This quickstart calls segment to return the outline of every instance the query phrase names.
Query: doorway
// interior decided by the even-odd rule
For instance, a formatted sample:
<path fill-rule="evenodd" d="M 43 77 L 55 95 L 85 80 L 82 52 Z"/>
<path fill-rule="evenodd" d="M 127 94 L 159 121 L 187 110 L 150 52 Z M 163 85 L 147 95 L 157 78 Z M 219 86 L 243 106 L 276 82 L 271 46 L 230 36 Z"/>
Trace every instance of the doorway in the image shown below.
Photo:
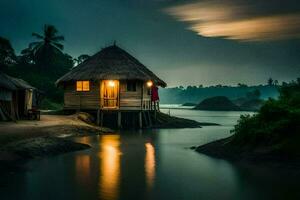
<path fill-rule="evenodd" d="M 111 109 L 115 109 L 119 107 L 119 81 L 117 80 L 105 80 L 101 81 L 101 89 L 100 93 L 101 99 L 101 106 L 102 108 Z"/>

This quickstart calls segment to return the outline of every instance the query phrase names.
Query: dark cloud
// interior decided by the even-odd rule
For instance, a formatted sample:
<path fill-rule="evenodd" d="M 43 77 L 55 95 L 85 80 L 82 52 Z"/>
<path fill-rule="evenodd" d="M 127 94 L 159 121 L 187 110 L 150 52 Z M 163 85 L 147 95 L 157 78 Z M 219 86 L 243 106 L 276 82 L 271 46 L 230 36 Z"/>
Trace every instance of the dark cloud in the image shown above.
<path fill-rule="evenodd" d="M 47 23 L 55 25 L 61 34 L 65 36 L 65 51 L 73 56 L 77 56 L 83 53 L 93 54 L 105 46 L 112 44 L 115 39 L 118 45 L 127 50 L 164 79 L 169 86 L 193 84 L 235 84 L 239 82 L 243 82 L 248 84 L 263 83 L 270 77 L 285 81 L 296 78 L 300 73 L 300 40 L 290 40 L 240 43 L 236 40 L 228 40 L 198 36 L 186 28 L 189 24 L 175 20 L 163 11 L 168 8 L 192 2 L 181 0 L 176 1 L 126 0 L 91 0 L 87 1 L 79 0 L 0 0 L 0 35 L 9 38 L 17 52 L 24 48 L 35 39 L 31 37 L 31 32 L 41 32 L 44 24 Z M 256 9 L 247 9 L 247 12 L 233 12 L 237 17 L 247 19 L 251 16 L 283 15 L 296 12 L 296 5 L 290 6 L 282 2 L 281 10 L 265 3 L 271 0 L 263 1 L 252 0 L 247 1 L 242 5 L 250 5 L 247 2 L 258 2 L 252 5 Z M 221 5 L 225 1 L 219 1 Z M 266 10 L 268 14 L 263 14 Z"/>
<path fill-rule="evenodd" d="M 253 1 L 241 0 L 201 0 L 170 7 L 165 11 L 179 20 L 189 23 L 188 27 L 200 35 L 208 37 L 222 37 L 232 39 L 251 41 L 272 40 L 296 38 L 300 38 L 300 18 L 299 3 L 289 0 L 283 2 L 278 0 L 263 1 L 251 0 Z"/>

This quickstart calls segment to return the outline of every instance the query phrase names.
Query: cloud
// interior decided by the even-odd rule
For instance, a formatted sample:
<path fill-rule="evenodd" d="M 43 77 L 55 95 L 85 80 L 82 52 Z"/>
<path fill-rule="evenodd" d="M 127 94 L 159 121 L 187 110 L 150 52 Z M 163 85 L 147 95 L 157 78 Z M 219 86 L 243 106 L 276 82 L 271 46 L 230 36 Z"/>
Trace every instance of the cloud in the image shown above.
<path fill-rule="evenodd" d="M 266 3 L 262 4 L 254 0 L 249 3 L 251 1 L 233 0 L 227 0 L 223 1 L 217 0 L 204 0 L 170 7 L 165 10 L 169 15 L 173 16 L 178 20 L 188 23 L 188 29 L 193 31 L 202 36 L 209 37 L 220 37 L 230 39 L 245 41 L 255 41 L 276 40 L 300 38 L 300 12 L 294 7 L 281 5 L 278 1 L 268 1 L 268 6 Z"/>

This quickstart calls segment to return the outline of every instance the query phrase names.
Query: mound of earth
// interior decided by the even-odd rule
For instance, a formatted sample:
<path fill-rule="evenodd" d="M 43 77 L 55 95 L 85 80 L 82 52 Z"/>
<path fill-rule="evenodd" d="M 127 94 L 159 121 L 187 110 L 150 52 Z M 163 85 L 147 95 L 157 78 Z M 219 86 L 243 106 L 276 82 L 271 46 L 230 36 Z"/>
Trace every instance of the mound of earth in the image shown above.
<path fill-rule="evenodd" d="M 197 105 L 194 109 L 199 110 L 219 111 L 240 111 L 241 109 L 226 97 L 224 96 L 215 96 L 217 97 L 213 97 L 205 99 Z"/>

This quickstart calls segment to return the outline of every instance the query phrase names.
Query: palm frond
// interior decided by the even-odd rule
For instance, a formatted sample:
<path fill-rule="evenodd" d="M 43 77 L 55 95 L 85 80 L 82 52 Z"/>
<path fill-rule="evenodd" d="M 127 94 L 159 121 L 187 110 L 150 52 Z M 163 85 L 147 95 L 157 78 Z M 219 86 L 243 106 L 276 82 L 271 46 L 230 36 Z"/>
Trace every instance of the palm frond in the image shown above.
<path fill-rule="evenodd" d="M 62 44 L 55 42 L 51 43 L 53 44 L 53 46 L 60 50 L 63 50 L 64 46 Z"/>
<path fill-rule="evenodd" d="M 43 39 L 45 38 L 41 35 L 37 33 L 32 33 L 32 37 L 33 36 L 39 39 Z"/>
<path fill-rule="evenodd" d="M 64 41 L 65 37 L 64 39 L 64 36 L 55 36 L 50 39 L 55 42 Z"/>
<path fill-rule="evenodd" d="M 26 48 L 22 50 L 21 53 L 23 55 L 28 54 L 32 52 L 32 49 L 30 48 Z"/>
<path fill-rule="evenodd" d="M 32 49 L 38 45 L 42 44 L 44 42 L 33 42 L 29 44 L 29 48 Z"/>

